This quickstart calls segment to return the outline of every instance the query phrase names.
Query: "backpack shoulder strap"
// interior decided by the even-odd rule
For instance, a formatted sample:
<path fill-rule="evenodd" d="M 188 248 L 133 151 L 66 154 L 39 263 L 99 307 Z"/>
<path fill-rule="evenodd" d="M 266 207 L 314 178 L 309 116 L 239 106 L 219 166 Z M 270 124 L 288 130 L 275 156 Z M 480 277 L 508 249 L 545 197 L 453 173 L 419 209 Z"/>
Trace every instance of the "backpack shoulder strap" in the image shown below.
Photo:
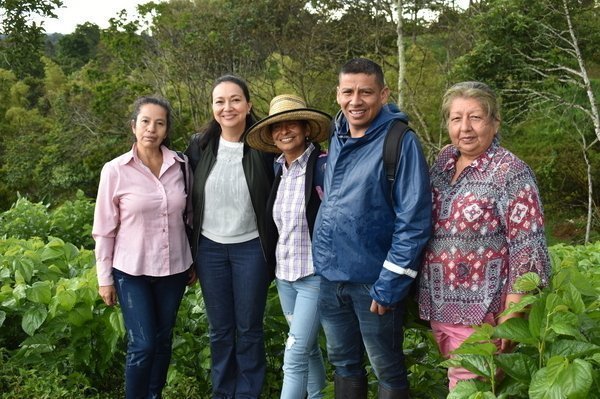
<path fill-rule="evenodd" d="M 402 146 L 402 141 L 405 134 L 410 128 L 408 125 L 400 120 L 394 120 L 389 128 L 384 140 L 383 149 L 383 159 L 385 172 L 388 181 L 393 182 L 395 179 L 397 168 Z"/>

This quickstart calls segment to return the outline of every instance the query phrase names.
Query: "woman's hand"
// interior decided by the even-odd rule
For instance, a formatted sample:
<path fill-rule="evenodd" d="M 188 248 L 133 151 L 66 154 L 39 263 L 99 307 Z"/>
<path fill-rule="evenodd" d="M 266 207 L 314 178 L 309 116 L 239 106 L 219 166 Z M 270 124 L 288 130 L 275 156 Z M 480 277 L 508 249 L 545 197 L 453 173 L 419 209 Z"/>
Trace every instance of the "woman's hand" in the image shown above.
<path fill-rule="evenodd" d="M 187 285 L 189 286 L 193 286 L 197 280 L 197 277 L 194 266 L 191 266 L 189 270 L 188 271 L 188 278 Z"/>
<path fill-rule="evenodd" d="M 522 294 L 508 294 L 506 298 L 505 303 L 504 309 L 506 309 L 513 303 L 519 303 L 524 295 Z M 511 352 L 517 344 L 507 339 L 502 339 L 501 341 L 500 352 L 503 353 Z M 500 317 L 497 322 L 499 325 L 505 322 L 506 320 L 517 317 L 523 317 L 523 313 L 511 313 L 507 315 Z"/>
<path fill-rule="evenodd" d="M 99 293 L 104 302 L 107 306 L 112 306 L 116 304 L 117 303 L 117 299 L 116 290 L 114 286 L 115 285 L 109 285 L 107 286 L 100 286 L 99 289 Z"/>

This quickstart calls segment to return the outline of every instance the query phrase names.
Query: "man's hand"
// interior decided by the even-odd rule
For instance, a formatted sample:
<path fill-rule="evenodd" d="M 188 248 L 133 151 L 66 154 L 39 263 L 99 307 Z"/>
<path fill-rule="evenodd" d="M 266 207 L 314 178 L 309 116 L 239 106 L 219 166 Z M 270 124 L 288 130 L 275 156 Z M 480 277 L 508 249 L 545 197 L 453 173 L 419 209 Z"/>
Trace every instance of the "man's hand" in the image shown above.
<path fill-rule="evenodd" d="M 116 304 L 117 303 L 117 299 L 116 290 L 114 286 L 115 285 L 110 285 L 106 286 L 100 286 L 99 289 L 99 294 L 107 306 L 112 306 Z"/>
<path fill-rule="evenodd" d="M 379 315 L 384 315 L 387 311 L 391 310 L 391 307 L 387 307 L 382 305 L 378 303 L 374 300 L 372 300 L 372 303 L 370 307 L 370 311 Z"/>

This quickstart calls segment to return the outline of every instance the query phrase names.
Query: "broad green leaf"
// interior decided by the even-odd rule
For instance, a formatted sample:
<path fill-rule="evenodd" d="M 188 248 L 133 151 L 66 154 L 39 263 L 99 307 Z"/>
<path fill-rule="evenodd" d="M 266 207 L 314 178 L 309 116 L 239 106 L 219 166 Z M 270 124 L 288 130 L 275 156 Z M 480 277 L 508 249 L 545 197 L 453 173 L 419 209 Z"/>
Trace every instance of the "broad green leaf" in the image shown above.
<path fill-rule="evenodd" d="M 26 312 L 23 317 L 22 322 L 22 328 L 28 335 L 32 336 L 38 328 L 42 325 L 45 320 L 47 316 L 47 311 L 44 305 L 37 304 L 36 306 Z"/>
<path fill-rule="evenodd" d="M 594 284 L 594 282 L 584 276 L 579 270 L 575 269 L 570 269 L 570 282 L 576 289 L 581 295 L 594 297 L 598 295 L 598 290 Z M 555 287 L 556 291 L 563 287 Z"/>
<path fill-rule="evenodd" d="M 584 360 L 580 359 L 575 359 L 571 365 L 561 374 L 558 383 L 565 394 L 569 398 L 577 399 L 578 398 L 587 398 L 587 395 L 591 387 L 593 378 L 592 377 L 593 372 L 591 364 Z"/>
<path fill-rule="evenodd" d="M 547 317 L 546 312 L 546 304 L 547 298 L 541 297 L 539 301 L 532 305 L 531 310 L 528 317 L 528 328 L 530 335 L 538 341 L 546 327 L 545 325 L 545 321 Z"/>
<path fill-rule="evenodd" d="M 511 303 L 508 308 L 505 309 L 499 316 L 505 316 L 512 313 L 519 313 L 532 304 L 536 303 L 540 299 L 536 296 L 530 295 L 526 295 L 517 303 Z"/>
<path fill-rule="evenodd" d="M 462 344 L 469 343 L 477 343 L 483 341 L 489 341 L 493 335 L 494 327 L 489 324 L 485 323 L 479 326 L 473 326 L 474 331 Z"/>
<path fill-rule="evenodd" d="M 51 247 L 50 242 L 42 251 L 41 256 L 41 260 L 44 262 L 64 257 L 64 253 L 63 246 L 57 247 L 56 245 L 52 246 Z"/>
<path fill-rule="evenodd" d="M 495 373 L 495 367 L 488 361 L 492 359 L 488 356 L 478 355 L 464 355 L 459 357 L 455 357 L 460 361 L 461 366 L 477 375 L 489 378 Z"/>
<path fill-rule="evenodd" d="M 75 292 L 71 290 L 64 290 L 57 293 L 56 298 L 58 299 L 58 303 L 61 309 L 68 311 L 74 308 L 77 298 L 77 296 Z"/>
<path fill-rule="evenodd" d="M 565 303 L 574 313 L 579 314 L 585 312 L 585 305 L 583 301 L 580 293 L 573 284 L 567 284 L 563 287 L 564 291 L 563 296 L 563 300 Z"/>
<path fill-rule="evenodd" d="M 9 268 L 7 267 L 0 267 L 0 279 L 7 279 L 11 277 L 11 272 Z"/>
<path fill-rule="evenodd" d="M 87 321 L 91 320 L 93 315 L 91 307 L 81 304 L 72 309 L 67 315 L 68 320 L 70 324 L 72 324 L 76 326 L 80 326 L 84 325 Z"/>
<path fill-rule="evenodd" d="M 491 357 L 498 351 L 497 345 L 487 342 L 489 343 L 466 344 L 462 344 L 456 349 L 452 353 L 454 354 L 479 355 Z"/>
<path fill-rule="evenodd" d="M 113 330 L 118 332 L 119 336 L 123 337 L 125 334 L 124 322 L 123 320 L 122 313 L 118 311 L 113 310 L 110 315 L 109 317 L 109 321 L 111 326 Z M 110 308 L 113 309 L 115 308 Z"/>
<path fill-rule="evenodd" d="M 520 318 L 512 318 L 495 327 L 494 338 L 508 339 L 512 341 L 533 345 L 537 345 L 537 340 L 531 335 L 528 322 L 527 320 Z"/>
<path fill-rule="evenodd" d="M 522 292 L 527 292 L 535 290 L 540 286 L 541 280 L 538 274 L 533 272 L 528 272 L 517 278 L 517 279 L 513 286 L 514 290 Z"/>
<path fill-rule="evenodd" d="M 0 311 L 0 326 L 1 328 L 6 318 L 6 312 L 5 312 L 1 310 Z"/>
<path fill-rule="evenodd" d="M 559 335 L 564 335 L 574 337 L 580 340 L 585 341 L 585 337 L 583 337 L 578 328 L 579 322 L 578 317 L 574 314 L 570 312 L 563 312 L 561 313 L 557 313 L 553 315 L 549 327 L 554 332 Z"/>
<path fill-rule="evenodd" d="M 535 360 L 530 356 L 520 353 L 504 353 L 498 355 L 495 359 L 499 366 L 504 372 L 520 382 L 527 385 L 531 382 L 532 375 L 537 371 L 537 366 Z"/>
<path fill-rule="evenodd" d="M 66 243 L 65 242 L 63 251 L 67 261 L 70 261 L 74 259 L 79 255 L 79 251 L 76 246 L 70 243 Z"/>
<path fill-rule="evenodd" d="M 558 398 L 566 398 L 581 399 L 586 398 L 592 383 L 592 366 L 587 362 L 580 359 L 575 359 L 572 364 L 565 358 L 561 356 L 555 356 L 548 361 L 547 366 L 539 370 L 533 376 L 529 391 L 530 398 L 535 399 Z"/>
<path fill-rule="evenodd" d="M 18 300 L 26 298 L 26 295 L 27 285 L 23 283 L 17 283 L 12 291 L 13 293 L 14 298 Z"/>
<path fill-rule="evenodd" d="M 27 299 L 33 302 L 38 303 L 45 304 L 45 305 L 49 304 L 52 297 L 52 288 L 53 284 L 49 281 L 40 281 L 35 283 L 30 287 L 26 288 L 26 295 Z"/>
<path fill-rule="evenodd" d="M 64 273 L 64 271 L 60 269 L 57 265 L 53 264 L 48 266 L 48 271 L 54 273 L 59 276 L 62 276 Z"/>
<path fill-rule="evenodd" d="M 34 262 L 32 260 L 22 256 L 19 260 L 15 259 L 13 262 L 13 267 L 15 271 L 15 276 L 18 272 L 20 276 L 25 282 L 30 283 L 34 272 L 35 268 Z"/>
<path fill-rule="evenodd" d="M 593 354 L 600 354 L 600 346 L 585 342 L 577 341 L 573 340 L 559 339 L 548 344 L 547 350 L 547 354 L 549 357 L 558 356 L 562 356 L 571 360 L 578 358 L 582 358 L 587 357 Z"/>
<path fill-rule="evenodd" d="M 496 398 L 490 391 L 489 386 L 490 385 L 478 380 L 469 380 L 465 381 L 459 381 L 455 388 L 451 391 L 447 397 L 447 399 L 472 399 L 479 398 L 492 399 Z"/>

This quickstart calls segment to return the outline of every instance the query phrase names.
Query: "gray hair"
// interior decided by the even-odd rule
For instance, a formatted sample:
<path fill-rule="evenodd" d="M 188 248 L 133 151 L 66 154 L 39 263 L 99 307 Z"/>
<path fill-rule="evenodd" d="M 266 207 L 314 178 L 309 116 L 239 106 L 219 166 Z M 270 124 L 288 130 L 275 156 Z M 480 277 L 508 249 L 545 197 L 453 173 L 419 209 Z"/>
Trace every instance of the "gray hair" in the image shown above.
<path fill-rule="evenodd" d="M 487 85 L 481 82 L 473 81 L 464 81 L 456 84 L 449 88 L 443 96 L 442 107 L 442 112 L 443 120 L 447 123 L 450 111 L 450 107 L 454 99 L 459 98 L 471 98 L 477 100 L 490 119 L 500 122 L 500 108 L 499 101 L 494 91 Z"/>

